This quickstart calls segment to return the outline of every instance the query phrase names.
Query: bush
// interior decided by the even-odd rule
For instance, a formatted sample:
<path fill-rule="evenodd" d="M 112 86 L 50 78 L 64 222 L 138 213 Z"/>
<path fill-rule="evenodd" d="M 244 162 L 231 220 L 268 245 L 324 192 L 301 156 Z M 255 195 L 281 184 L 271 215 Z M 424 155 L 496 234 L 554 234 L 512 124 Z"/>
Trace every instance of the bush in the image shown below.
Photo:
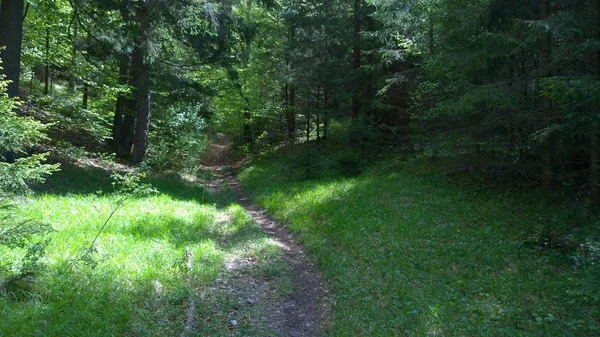
<path fill-rule="evenodd" d="M 20 282 L 40 271 L 42 267 L 39 263 L 40 258 L 44 255 L 46 246 L 50 242 L 44 238 L 44 235 L 51 231 L 50 226 L 30 219 L 22 219 L 15 217 L 12 211 L 13 205 L 6 200 L 0 199 L 0 253 L 3 257 L 0 261 L 0 294 L 13 291 Z"/>
<path fill-rule="evenodd" d="M 58 165 L 50 165 L 42 164 L 48 154 L 38 154 L 28 155 L 27 150 L 45 138 L 45 126 L 31 118 L 19 116 L 16 112 L 19 102 L 7 96 L 6 91 L 7 81 L 0 75 L 0 252 L 3 257 L 0 261 L 0 292 L 5 292 L 7 285 L 26 276 L 33 274 L 39 269 L 38 261 L 43 255 L 46 241 L 33 239 L 35 235 L 43 234 L 49 230 L 47 226 L 25 219 L 16 218 L 12 212 L 10 199 L 15 195 L 29 192 L 27 183 L 34 182 L 43 182 L 44 176 L 58 170 Z M 13 161 L 13 155 L 24 156 Z"/>
<path fill-rule="evenodd" d="M 199 104 L 187 104 L 181 103 L 169 107 L 153 126 L 153 130 L 150 134 L 150 144 L 148 158 L 145 164 L 155 169 L 176 169 L 191 168 L 196 166 L 207 142 L 205 130 L 206 128 L 206 121 L 201 115 L 202 106 Z"/>

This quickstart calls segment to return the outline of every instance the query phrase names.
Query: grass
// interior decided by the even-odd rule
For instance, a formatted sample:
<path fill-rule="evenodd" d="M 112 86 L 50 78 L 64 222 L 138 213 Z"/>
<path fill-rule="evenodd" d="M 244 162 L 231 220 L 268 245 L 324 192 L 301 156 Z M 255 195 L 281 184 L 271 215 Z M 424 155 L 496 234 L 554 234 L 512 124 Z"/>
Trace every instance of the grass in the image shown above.
<path fill-rule="evenodd" d="M 388 161 L 357 176 L 349 177 L 325 173 L 318 179 L 300 181 L 288 178 L 288 165 L 284 163 L 285 154 L 276 154 L 248 166 L 239 177 L 253 198 L 298 235 L 322 270 L 335 297 L 330 336 L 588 336 L 600 334 L 600 293 L 599 244 L 593 240 L 562 252 L 559 244 L 547 249 L 531 242 L 571 237 L 564 230 L 576 233 L 584 228 L 599 233 L 597 221 L 594 217 L 574 216 L 578 210 L 547 203 L 535 192 L 499 193 L 497 189 L 474 188 L 457 183 L 443 174 L 427 170 L 417 163 Z"/>
<path fill-rule="evenodd" d="M 232 257 L 243 258 L 249 254 L 258 258 L 259 263 L 248 271 L 253 277 L 274 280 L 281 288 L 282 295 L 287 294 L 292 275 L 278 246 L 264 234 L 241 207 L 233 203 L 230 195 L 211 196 L 200 187 L 174 179 L 154 178 L 149 181 L 162 192 L 158 195 L 133 199 L 117 212 L 99 238 L 91 255 L 84 252 L 114 207 L 117 198 L 108 192 L 112 190 L 109 173 L 102 170 L 63 165 L 62 171 L 51 177 L 45 185 L 39 186 L 37 195 L 19 202 L 16 212 L 17 217 L 37 219 L 51 226 L 53 231 L 45 237 L 49 241 L 43 261 L 44 270 L 18 284 L 6 286 L 0 297 L 0 336 L 178 336 L 183 332 L 189 296 L 195 297 L 197 310 L 195 335 L 218 336 L 261 336 L 268 333 L 268 327 L 258 325 L 250 319 L 254 308 L 239 304 L 243 301 L 227 291 L 214 291 L 215 285 L 227 277 L 226 260 Z M 187 248 L 194 254 L 190 287 L 186 282 L 185 252 Z M 0 255 L 18 257 L 18 249 L 0 248 Z M 236 328 L 230 325 L 231 318 L 238 321 Z M 99 190 L 106 191 L 100 195 L 94 193 Z"/>

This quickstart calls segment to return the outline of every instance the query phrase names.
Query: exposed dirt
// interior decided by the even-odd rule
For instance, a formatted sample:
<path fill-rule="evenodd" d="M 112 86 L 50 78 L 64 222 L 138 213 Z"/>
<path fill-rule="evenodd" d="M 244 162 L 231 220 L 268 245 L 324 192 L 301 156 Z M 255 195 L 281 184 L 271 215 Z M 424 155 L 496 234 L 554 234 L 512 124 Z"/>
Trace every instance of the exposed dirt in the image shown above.
<path fill-rule="evenodd" d="M 303 248 L 293 236 L 278 222 L 270 217 L 246 196 L 236 177 L 236 172 L 239 167 L 239 163 L 231 163 L 228 159 L 229 140 L 223 136 L 214 136 L 213 141 L 213 147 L 205 161 L 213 172 L 217 181 L 214 185 L 227 184 L 231 189 L 237 201 L 253 217 L 255 222 L 262 227 L 264 231 L 279 243 L 286 260 L 295 272 L 294 289 L 290 296 L 281 300 L 274 296 L 264 295 L 273 291 L 272 287 L 261 282 L 251 282 L 247 279 L 242 283 L 234 282 L 233 287 L 242 289 L 232 290 L 246 294 L 253 303 L 257 317 L 256 320 L 265 324 L 277 335 L 283 337 L 316 337 L 324 335 L 328 322 L 328 317 L 331 305 L 331 300 L 322 276 L 314 264 L 310 262 Z M 252 289 L 256 291 L 254 295 L 247 292 Z M 237 262 L 232 261 L 234 270 Z"/>

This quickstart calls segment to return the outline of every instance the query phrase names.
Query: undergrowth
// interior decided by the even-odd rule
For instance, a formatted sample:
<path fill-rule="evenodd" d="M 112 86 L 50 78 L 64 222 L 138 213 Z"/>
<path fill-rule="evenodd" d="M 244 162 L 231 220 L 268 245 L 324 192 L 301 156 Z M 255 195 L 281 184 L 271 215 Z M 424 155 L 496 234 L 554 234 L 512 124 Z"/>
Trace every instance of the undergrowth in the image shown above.
<path fill-rule="evenodd" d="M 0 299 L 0 336 L 179 336 L 183 331 L 189 297 L 196 298 L 196 312 L 194 334 L 216 336 L 266 335 L 269 328 L 258 325 L 250 319 L 253 307 L 238 305 L 244 301 L 226 292 L 209 291 L 225 275 L 225 259 L 232 254 L 251 253 L 260 262 L 251 272 L 257 278 L 273 279 L 282 284 L 291 277 L 278 246 L 267 237 L 238 204 L 231 203 L 232 197 L 226 192 L 219 196 L 211 196 L 200 187 L 171 178 L 145 179 L 161 192 L 157 195 L 132 196 L 116 210 L 110 221 L 105 221 L 124 196 L 111 192 L 110 173 L 100 169 L 63 165 L 63 169 L 47 180 L 47 184 L 36 187 L 38 194 L 16 202 L 14 213 L 21 218 L 36 219 L 51 230 L 39 234 L 37 239 L 46 240 L 45 255 L 38 261 L 43 267 L 24 282 L 4 284 Z M 191 285 L 186 283 L 185 250 L 192 252 Z M 19 247 L 1 250 L 3 258 L 16 252 Z M 235 327 L 229 323 L 233 318 L 239 322 Z"/>
<path fill-rule="evenodd" d="M 452 176 L 430 168 L 421 160 L 383 160 L 376 166 L 365 164 L 358 173 L 344 175 L 332 159 L 347 156 L 326 148 L 312 152 L 324 158 L 311 160 L 329 163 L 325 171 L 312 179 L 307 179 L 300 169 L 290 176 L 285 149 L 248 165 L 239 177 L 254 199 L 298 235 L 323 271 L 336 299 L 332 314 L 331 336 L 590 336 L 600 334 L 600 269 L 599 241 L 600 224 L 594 215 L 568 202 L 548 201 L 536 191 L 513 192 Z"/>

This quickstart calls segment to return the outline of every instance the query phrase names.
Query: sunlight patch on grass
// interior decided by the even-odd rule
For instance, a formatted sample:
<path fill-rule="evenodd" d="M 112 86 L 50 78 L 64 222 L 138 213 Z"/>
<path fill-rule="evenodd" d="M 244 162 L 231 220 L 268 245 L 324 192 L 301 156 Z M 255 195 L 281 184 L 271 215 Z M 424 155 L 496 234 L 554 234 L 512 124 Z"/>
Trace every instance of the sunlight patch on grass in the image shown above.
<path fill-rule="evenodd" d="M 43 262 L 46 269 L 34 278 L 28 286 L 21 285 L 7 290 L 6 296 L 0 295 L 0 336 L 30 336 L 37 335 L 70 336 L 148 335 L 161 336 L 179 336 L 183 328 L 187 299 L 191 296 L 199 296 L 196 291 L 210 288 L 225 271 L 225 259 L 232 254 L 254 255 L 260 261 L 251 273 L 257 277 L 278 279 L 282 284 L 289 283 L 290 271 L 277 245 L 268 239 L 241 206 L 233 204 L 223 209 L 214 204 L 199 204 L 196 200 L 197 196 L 204 197 L 204 191 L 163 180 L 161 186 L 178 187 L 158 196 L 130 199 L 123 208 L 116 211 L 89 254 L 85 252 L 115 207 L 117 198 L 110 194 L 86 194 L 93 186 L 83 188 L 75 184 L 59 187 L 65 191 L 58 194 L 42 194 L 18 204 L 18 215 L 42 221 L 54 229 L 47 237 L 50 241 Z M 199 334 L 230 335 L 229 323 L 210 318 L 233 310 L 229 298 L 221 294 L 197 302 L 198 309 L 202 323 L 197 327 Z M 185 252 L 188 248 L 193 257 L 191 289 L 186 283 Z M 253 327 L 240 324 L 239 333 L 252 335 L 254 330 L 264 331 L 263 327 Z M 0 251 L 5 257 L 16 252 L 8 249 Z M 58 189 L 49 185 L 49 191 Z M 223 201 L 229 196 L 221 196 Z"/>
<path fill-rule="evenodd" d="M 354 178 L 339 177 L 312 181 L 288 181 L 282 176 L 276 160 L 254 163 L 254 170 L 240 175 L 245 186 L 259 203 L 297 233 L 323 271 L 337 300 L 332 313 L 333 326 L 329 335 L 403 335 L 407 336 L 442 335 L 502 336 L 590 335 L 600 332 L 598 311 L 592 308 L 599 303 L 598 291 L 590 287 L 597 276 L 597 267 L 590 269 L 574 269 L 570 259 L 556 252 L 523 247 L 522 238 L 525 233 L 563 216 L 549 205 L 524 203 L 518 198 L 454 186 L 442 175 L 417 173 L 396 168 L 392 171 L 374 170 Z"/>
<path fill-rule="evenodd" d="M 16 328 L 23 335 L 32 335 L 35 328 L 47 335 L 75 335 L 80 333 L 90 335 L 136 334 L 151 331 L 171 334 L 181 329 L 179 316 L 188 291 L 183 281 L 185 272 L 183 265 L 185 248 L 189 247 L 196 259 L 193 270 L 195 282 L 204 283 L 214 281 L 222 269 L 225 252 L 217 243 L 218 237 L 211 233 L 218 211 L 214 206 L 199 205 L 192 202 L 176 201 L 166 195 L 132 200 L 123 208 L 117 211 L 104 232 L 100 234 L 90 257 L 82 260 L 88 247 L 114 207 L 114 197 L 44 195 L 22 204 L 20 209 L 22 216 L 41 219 L 52 226 L 51 241 L 44 259 L 48 270 L 36 282 L 38 301 L 13 302 L 1 297 L 2 309 L 11 313 L 0 320 L 0 336 Z M 27 293 L 14 293 L 15 298 L 29 298 Z M 25 322 L 40 322 L 43 326 L 32 326 Z M 111 322 L 105 326 L 99 320 Z"/>

